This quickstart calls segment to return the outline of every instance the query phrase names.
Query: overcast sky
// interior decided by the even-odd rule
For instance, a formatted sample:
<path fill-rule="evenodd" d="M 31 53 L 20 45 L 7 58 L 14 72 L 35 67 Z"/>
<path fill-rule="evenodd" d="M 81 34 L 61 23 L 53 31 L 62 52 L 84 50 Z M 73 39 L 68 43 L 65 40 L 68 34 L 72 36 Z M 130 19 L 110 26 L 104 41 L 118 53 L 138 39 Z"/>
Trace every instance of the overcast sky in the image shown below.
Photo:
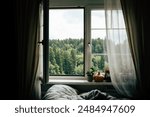
<path fill-rule="evenodd" d="M 60 39 L 73 38 L 78 39 L 83 38 L 84 28 L 84 13 L 83 9 L 64 9 L 51 9 L 49 12 L 49 39 Z M 106 32 L 103 30 L 95 30 L 93 29 L 99 28 L 103 29 L 106 28 L 105 25 L 105 18 L 104 9 L 103 11 L 97 10 L 99 11 L 93 10 L 92 13 L 91 21 L 92 29 L 91 34 L 92 38 L 96 38 L 100 37 L 101 39 L 106 37 Z M 123 33 L 119 33 L 122 35 L 123 38 L 124 36 L 124 31 Z M 114 26 L 116 25 L 118 25 L 113 22 L 112 22 Z M 121 22 L 120 22 L 120 24 L 124 24 Z M 119 20 L 119 21 L 123 21 L 121 20 L 123 19 Z M 118 36 L 117 32 L 116 35 Z"/>
<path fill-rule="evenodd" d="M 49 13 L 49 38 L 52 39 L 61 39 L 70 38 L 68 37 L 73 38 L 83 38 L 83 31 L 84 27 L 83 22 L 84 18 L 83 11 L 82 9 L 70 10 L 66 9 L 68 10 L 51 10 Z"/>

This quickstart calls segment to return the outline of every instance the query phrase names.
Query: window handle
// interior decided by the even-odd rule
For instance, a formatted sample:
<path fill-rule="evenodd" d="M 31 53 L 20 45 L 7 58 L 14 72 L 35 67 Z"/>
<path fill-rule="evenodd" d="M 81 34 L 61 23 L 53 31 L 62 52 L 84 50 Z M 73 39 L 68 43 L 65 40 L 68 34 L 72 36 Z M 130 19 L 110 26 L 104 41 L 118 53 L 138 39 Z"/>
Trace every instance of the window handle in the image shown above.
<path fill-rule="evenodd" d="M 38 44 L 40 44 L 44 45 L 44 40 L 40 41 L 38 41 Z"/>
<path fill-rule="evenodd" d="M 88 45 L 87 50 L 90 55 L 91 52 L 91 43 L 89 41 Z"/>

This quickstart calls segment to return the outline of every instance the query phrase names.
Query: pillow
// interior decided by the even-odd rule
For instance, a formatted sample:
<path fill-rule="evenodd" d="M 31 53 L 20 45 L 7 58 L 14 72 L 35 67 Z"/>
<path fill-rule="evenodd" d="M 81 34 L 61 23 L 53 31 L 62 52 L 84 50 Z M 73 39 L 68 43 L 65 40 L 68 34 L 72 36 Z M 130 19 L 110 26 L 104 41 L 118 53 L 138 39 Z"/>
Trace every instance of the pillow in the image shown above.
<path fill-rule="evenodd" d="M 53 85 L 53 86 L 49 88 L 43 98 L 43 99 L 48 100 L 71 100 L 82 99 L 78 94 L 76 89 L 73 88 L 67 85 Z"/>

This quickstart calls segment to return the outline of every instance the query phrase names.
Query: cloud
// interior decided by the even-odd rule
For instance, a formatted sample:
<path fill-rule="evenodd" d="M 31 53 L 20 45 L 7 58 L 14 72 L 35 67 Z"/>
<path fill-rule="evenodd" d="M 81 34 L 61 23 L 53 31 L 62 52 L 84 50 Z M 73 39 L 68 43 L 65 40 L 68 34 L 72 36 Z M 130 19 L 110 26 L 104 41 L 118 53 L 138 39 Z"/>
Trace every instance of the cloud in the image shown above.
<path fill-rule="evenodd" d="M 62 10 L 58 9 L 60 10 L 50 10 L 49 15 L 49 38 L 52 39 L 57 39 L 74 38 L 83 38 L 84 27 L 83 20 L 84 20 L 83 17 L 83 11 L 75 10 Z"/>

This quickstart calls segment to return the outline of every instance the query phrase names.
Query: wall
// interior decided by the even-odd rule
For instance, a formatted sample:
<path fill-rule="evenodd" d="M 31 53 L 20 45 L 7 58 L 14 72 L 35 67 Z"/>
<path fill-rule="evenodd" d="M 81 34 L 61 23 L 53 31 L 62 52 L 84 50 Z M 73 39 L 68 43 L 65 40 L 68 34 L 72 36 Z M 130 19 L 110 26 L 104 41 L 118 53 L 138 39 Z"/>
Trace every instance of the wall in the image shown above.
<path fill-rule="evenodd" d="M 57 6 L 61 7 L 59 6 L 65 6 L 63 7 L 67 6 L 71 7 L 76 6 L 82 6 L 80 7 L 87 5 L 92 5 L 96 4 L 96 5 L 105 3 L 104 2 L 104 0 L 49 0 L 49 6 L 52 7 L 59 7 Z"/>

